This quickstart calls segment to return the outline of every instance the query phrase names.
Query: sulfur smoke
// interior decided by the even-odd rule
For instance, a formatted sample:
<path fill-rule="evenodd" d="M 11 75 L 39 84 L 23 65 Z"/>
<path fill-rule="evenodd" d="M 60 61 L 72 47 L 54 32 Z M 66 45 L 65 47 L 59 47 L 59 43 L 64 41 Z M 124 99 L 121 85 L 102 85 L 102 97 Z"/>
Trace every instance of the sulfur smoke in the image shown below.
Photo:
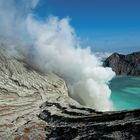
<path fill-rule="evenodd" d="M 32 60 L 30 60 L 34 65 L 44 72 L 52 71 L 60 76 L 65 79 L 69 89 L 69 93 L 71 97 L 79 102 L 80 104 L 94 108 L 101 111 L 105 111 L 114 110 L 113 105 L 110 99 L 111 91 L 108 86 L 109 82 L 115 74 L 110 68 L 106 68 L 102 67 L 102 62 L 91 52 L 90 48 L 83 48 L 80 43 L 74 29 L 70 26 L 68 18 L 59 19 L 59 18 L 54 16 L 50 16 L 44 21 L 38 21 L 32 13 L 27 13 L 28 9 L 23 20 L 20 16 L 16 21 L 15 15 L 13 20 L 12 16 L 8 26 L 10 29 L 10 34 L 6 30 L 6 34 L 10 35 L 18 31 L 22 40 L 26 40 L 30 41 L 33 45 L 32 49 L 26 49 L 32 56 Z M 18 23 L 22 22 L 22 31 L 20 26 L 18 30 L 11 31 L 11 23 L 18 22 Z M 1 29 L 4 25 L 0 25 Z M 17 12 L 14 8 L 15 14 Z"/>

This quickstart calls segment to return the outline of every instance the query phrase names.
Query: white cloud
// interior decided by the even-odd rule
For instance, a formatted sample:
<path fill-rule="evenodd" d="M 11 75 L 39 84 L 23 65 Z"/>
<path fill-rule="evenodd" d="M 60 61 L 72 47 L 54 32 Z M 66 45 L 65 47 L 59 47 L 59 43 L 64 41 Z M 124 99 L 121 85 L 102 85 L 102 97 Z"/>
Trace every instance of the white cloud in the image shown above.
<path fill-rule="evenodd" d="M 112 55 L 112 52 L 95 52 L 94 54 L 102 61 L 103 61 L 111 55 Z"/>

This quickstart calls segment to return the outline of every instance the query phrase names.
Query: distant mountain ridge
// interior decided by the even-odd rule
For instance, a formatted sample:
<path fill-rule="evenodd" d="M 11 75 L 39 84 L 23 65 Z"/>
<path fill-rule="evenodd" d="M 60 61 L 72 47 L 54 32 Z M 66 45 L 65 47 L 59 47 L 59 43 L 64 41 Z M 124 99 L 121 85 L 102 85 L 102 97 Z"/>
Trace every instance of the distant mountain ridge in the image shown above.
<path fill-rule="evenodd" d="M 116 75 L 124 75 L 139 76 L 140 74 L 140 51 L 138 52 L 134 52 L 130 54 L 126 55 L 121 54 L 117 53 L 114 53 L 105 60 L 103 64 L 104 67 L 111 67 L 113 70 L 114 71 L 116 72 Z"/>

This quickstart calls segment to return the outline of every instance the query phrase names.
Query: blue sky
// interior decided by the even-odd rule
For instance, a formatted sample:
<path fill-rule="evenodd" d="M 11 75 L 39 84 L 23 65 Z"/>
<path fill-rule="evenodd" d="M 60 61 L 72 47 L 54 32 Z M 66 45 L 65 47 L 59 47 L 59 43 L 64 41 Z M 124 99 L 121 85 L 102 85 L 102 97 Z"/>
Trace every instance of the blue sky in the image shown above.
<path fill-rule="evenodd" d="M 61 18 L 68 17 L 71 19 L 71 24 L 75 29 L 77 34 L 81 39 L 83 44 L 88 45 L 90 45 L 94 51 L 121 52 L 128 53 L 126 52 L 136 51 L 140 50 L 140 0 L 40 0 L 34 12 L 38 15 L 39 19 L 44 20 L 47 16 L 51 14 L 57 16 Z"/>

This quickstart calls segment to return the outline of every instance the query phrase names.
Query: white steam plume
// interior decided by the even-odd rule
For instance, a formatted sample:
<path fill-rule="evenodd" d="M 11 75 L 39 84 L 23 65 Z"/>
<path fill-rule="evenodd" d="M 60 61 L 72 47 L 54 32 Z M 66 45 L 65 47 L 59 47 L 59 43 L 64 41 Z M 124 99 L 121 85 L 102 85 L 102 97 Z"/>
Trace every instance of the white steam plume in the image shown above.
<path fill-rule="evenodd" d="M 110 100 L 110 96 L 111 92 L 107 84 L 109 80 L 111 80 L 115 73 L 109 68 L 104 68 L 101 66 L 102 64 L 91 52 L 89 48 L 85 49 L 80 48 L 80 47 L 73 28 L 69 24 L 69 19 L 65 18 L 60 20 L 56 17 L 52 16 L 48 18 L 46 22 L 42 23 L 35 20 L 30 16 L 27 19 L 28 31 L 35 41 L 35 47 L 36 53 L 35 62 L 42 70 L 46 71 L 50 70 L 58 74 L 66 80 L 70 91 L 70 95 L 80 103 L 87 106 L 92 107 L 98 110 L 106 111 L 114 109 Z"/>
<path fill-rule="evenodd" d="M 4 0 L 0 0 L 0 17 L 3 21 L 0 24 L 0 30 L 2 35 L 9 36 L 16 38 L 21 37 L 19 38 L 23 40 L 27 40 L 34 42 L 34 46 L 29 52 L 33 57 L 31 61 L 39 68 L 45 72 L 52 71 L 57 74 L 64 78 L 67 83 L 68 87 L 70 91 L 70 96 L 76 100 L 80 103 L 87 106 L 95 108 L 97 110 L 106 111 L 113 110 L 113 105 L 110 100 L 110 96 L 111 92 L 108 86 L 108 83 L 112 78 L 115 74 L 110 68 L 103 68 L 101 63 L 96 56 L 92 54 L 89 48 L 84 49 L 80 46 L 74 30 L 69 24 L 69 18 L 59 19 L 51 15 L 46 21 L 42 22 L 34 19 L 30 12 L 29 14 L 30 8 L 34 8 L 37 4 L 38 0 L 33 0 L 29 1 L 25 0 L 21 0 L 22 5 L 27 8 L 25 10 L 24 16 L 20 16 L 24 13 L 18 9 L 18 11 L 14 5 L 14 0 L 9 4 Z M 15 29 L 13 25 L 17 25 Z M 25 8 L 20 8 L 23 10 Z M 21 47 L 17 49 L 22 49 Z"/>

